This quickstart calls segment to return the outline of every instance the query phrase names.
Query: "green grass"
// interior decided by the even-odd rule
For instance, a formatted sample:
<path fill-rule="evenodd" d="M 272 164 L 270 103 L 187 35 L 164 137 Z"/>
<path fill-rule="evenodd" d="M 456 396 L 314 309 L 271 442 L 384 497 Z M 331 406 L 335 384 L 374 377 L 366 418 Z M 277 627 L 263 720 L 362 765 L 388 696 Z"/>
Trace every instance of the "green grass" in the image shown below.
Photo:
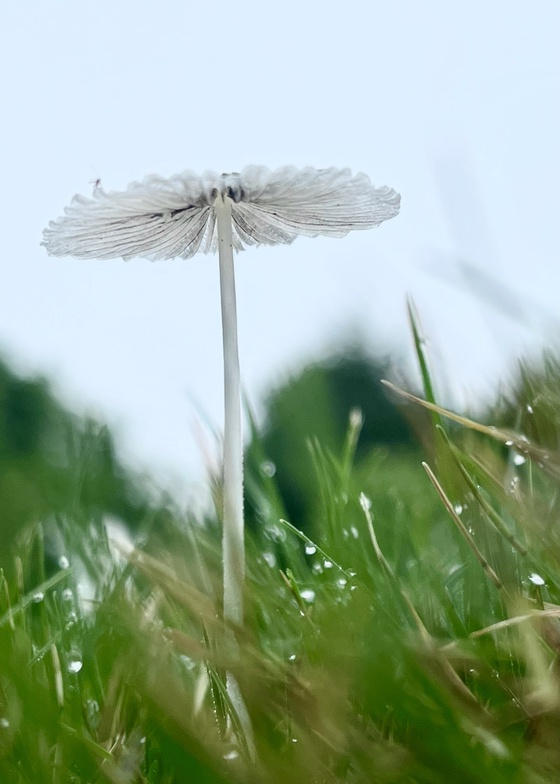
<path fill-rule="evenodd" d="M 523 370 L 519 387 L 478 425 L 451 420 L 437 404 L 418 326 L 411 308 L 415 342 L 432 417 L 423 417 L 418 449 L 379 447 L 355 462 L 360 417 L 351 415 L 346 441 L 337 453 L 312 439 L 307 450 L 319 490 L 312 506 L 313 532 L 287 516 L 264 450 L 256 443 L 246 483 L 258 525 L 247 539 L 246 623 L 242 629 L 226 629 L 221 619 L 220 531 L 217 519 L 194 521 L 173 508 L 146 507 L 136 550 L 126 554 L 110 544 L 103 532 L 101 513 L 81 504 L 79 494 L 19 533 L 0 580 L 0 780 L 3 784 L 255 782 L 280 783 L 442 782 L 559 782 L 560 681 L 558 663 L 560 644 L 559 427 L 558 364 L 549 357 L 543 371 Z M 225 688 L 225 672 L 236 676 L 251 723 L 234 713 Z"/>

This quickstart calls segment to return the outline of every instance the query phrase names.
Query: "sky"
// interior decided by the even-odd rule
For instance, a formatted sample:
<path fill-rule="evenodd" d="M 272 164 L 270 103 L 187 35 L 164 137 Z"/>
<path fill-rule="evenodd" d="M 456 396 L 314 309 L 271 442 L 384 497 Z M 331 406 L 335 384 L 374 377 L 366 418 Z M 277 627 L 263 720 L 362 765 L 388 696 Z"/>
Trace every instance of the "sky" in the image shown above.
<path fill-rule="evenodd" d="M 381 3 L 376 0 L 189 1 L 99 0 L 95 2 L 7 0 L 0 9 L 0 72 L 2 76 L 2 254 L 0 264 L 0 356 L 20 373 L 44 375 L 65 404 L 103 419 L 114 428 L 122 457 L 133 467 L 152 470 L 163 484 L 188 495 L 202 478 L 206 449 L 216 457 L 218 450 L 203 420 L 219 431 L 223 422 L 221 335 L 217 257 L 200 255 L 188 261 L 81 261 L 48 257 L 40 245 L 43 227 L 60 215 L 75 193 L 90 194 L 95 180 L 111 191 L 154 172 L 167 177 L 184 170 L 240 171 L 245 165 L 343 167 L 366 172 L 376 185 L 389 184 L 402 194 L 401 215 L 373 231 L 355 232 L 341 240 L 300 238 L 291 246 L 251 248 L 236 258 L 240 352 L 244 389 L 256 409 L 268 390 L 305 362 L 319 359 L 349 335 L 358 335 L 371 351 L 396 352 L 408 368 L 414 368 L 405 305 L 407 294 L 414 299 L 426 334 L 436 377 L 447 402 L 458 407 L 486 399 L 511 373 L 519 359 L 556 344 L 559 331 L 560 98 L 557 35 L 560 13 L 557 0 L 450 3 L 444 0 Z"/>

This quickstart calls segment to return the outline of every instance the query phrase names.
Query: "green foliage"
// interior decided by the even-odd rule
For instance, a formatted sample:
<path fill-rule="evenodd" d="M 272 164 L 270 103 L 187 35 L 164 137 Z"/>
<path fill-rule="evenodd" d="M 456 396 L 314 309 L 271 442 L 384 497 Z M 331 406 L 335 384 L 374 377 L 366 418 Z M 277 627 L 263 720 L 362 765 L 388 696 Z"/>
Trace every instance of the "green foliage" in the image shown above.
<path fill-rule="evenodd" d="M 359 411 L 363 420 L 355 450 L 357 463 L 367 462 L 374 447 L 382 445 L 390 446 L 397 451 L 418 450 L 414 432 L 423 419 L 416 408 L 416 416 L 410 422 L 398 400 L 390 400 L 379 381 L 390 373 L 390 361 L 386 358 L 371 358 L 358 346 L 350 345 L 326 361 L 309 365 L 269 394 L 265 403 L 265 420 L 261 433 L 254 430 L 244 459 L 250 472 L 265 474 L 271 469 L 286 512 L 302 529 L 312 534 L 321 490 L 309 446 L 315 442 L 337 455 L 343 449 L 351 410 Z M 253 498 L 253 489 L 258 492 L 261 482 L 257 481 L 256 487 L 250 486 L 246 495 L 246 506 L 249 525 L 259 525 L 258 500 Z"/>
<path fill-rule="evenodd" d="M 0 527 L 4 546 L 0 564 L 5 566 L 11 542 L 28 525 L 61 517 L 70 518 L 73 526 L 88 527 L 94 520 L 99 522 L 104 514 L 118 517 L 128 528 L 136 529 L 145 516 L 149 507 L 148 498 L 138 479 L 132 478 L 119 464 L 115 456 L 112 438 L 107 428 L 93 421 L 70 414 L 55 401 L 45 381 L 19 379 L 0 362 Z"/>
<path fill-rule="evenodd" d="M 68 439 L 50 436 L 54 414 L 38 416 L 26 435 L 16 432 L 35 405 L 4 403 L 1 436 L 3 473 L 13 464 L 29 483 L 50 489 L 55 470 L 64 477 L 60 496 L 36 491 L 43 505 L 9 525 L 14 547 L 0 581 L 0 779 L 1 783 L 146 784 L 264 782 L 268 784 L 406 782 L 418 784 L 530 782 L 536 784 L 560 781 L 560 754 L 557 738 L 560 715 L 560 548 L 558 507 L 560 463 L 555 436 L 560 408 L 553 376 L 527 371 L 523 381 L 532 402 L 517 392 L 497 408 L 489 426 L 469 422 L 438 407 L 417 323 L 416 344 L 432 416 L 417 417 L 421 443 L 388 444 L 374 438 L 367 449 L 359 447 L 363 421 L 349 399 L 344 434 L 337 433 L 327 403 L 314 400 L 324 387 L 315 373 L 310 401 L 318 429 L 289 454 L 312 469 L 315 498 L 306 511 L 307 530 L 288 513 L 267 446 L 254 424 L 246 484 L 257 523 L 247 541 L 246 619 L 243 629 L 226 628 L 221 618 L 220 534 L 217 518 L 204 525 L 168 507 L 134 506 L 144 535 L 142 548 L 110 544 L 99 522 L 119 506 L 119 489 L 96 496 L 94 477 L 103 476 L 102 487 L 131 481 L 118 467 L 106 440 L 87 439 L 83 423 L 77 425 L 80 461 L 68 460 Z M 250 722 L 236 712 L 225 685 L 227 676 L 238 684 Z M 55 529 L 61 558 L 54 564 L 45 556 L 45 533 Z M 33 472 L 25 473 L 17 454 L 33 456 Z M 44 443 L 63 444 L 52 460 Z M 307 422 L 303 400 L 298 424 Z M 533 431 L 526 417 L 540 417 Z M 329 420 L 320 427 L 319 411 Z"/>

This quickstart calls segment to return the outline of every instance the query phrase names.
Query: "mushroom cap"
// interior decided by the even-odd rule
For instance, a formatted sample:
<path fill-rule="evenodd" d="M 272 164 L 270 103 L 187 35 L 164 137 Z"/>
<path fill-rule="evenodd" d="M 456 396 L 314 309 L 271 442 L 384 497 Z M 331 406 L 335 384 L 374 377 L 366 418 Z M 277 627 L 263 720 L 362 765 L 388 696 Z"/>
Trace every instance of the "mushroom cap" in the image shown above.
<path fill-rule="evenodd" d="M 342 237 L 352 230 L 372 228 L 399 214 L 400 195 L 387 186 L 374 188 L 367 175 L 360 173 L 353 176 L 349 169 L 324 169 L 284 167 L 271 171 L 265 167 L 249 166 L 240 173 L 222 174 L 207 172 L 200 175 L 187 171 L 167 179 L 154 175 L 129 185 L 125 191 L 107 191 L 95 186 L 92 198 L 76 195 L 62 217 L 50 222 L 42 243 L 50 255 L 88 259 L 131 258 L 140 257 L 155 260 L 179 257 L 186 259 L 200 251 L 207 253 L 217 251 L 215 204 L 218 197 L 231 199 L 233 246 L 239 251 L 250 245 L 291 244 L 298 235 Z"/>

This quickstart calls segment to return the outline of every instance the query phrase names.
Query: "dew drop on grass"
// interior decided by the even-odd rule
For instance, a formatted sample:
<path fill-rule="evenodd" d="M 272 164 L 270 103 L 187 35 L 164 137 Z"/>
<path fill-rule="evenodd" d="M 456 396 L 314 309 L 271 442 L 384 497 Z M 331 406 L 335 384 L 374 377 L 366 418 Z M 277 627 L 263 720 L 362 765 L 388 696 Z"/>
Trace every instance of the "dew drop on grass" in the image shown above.
<path fill-rule="evenodd" d="M 67 588 L 63 590 L 62 595 L 62 599 L 65 601 L 72 601 L 73 597 L 73 593 L 71 589 Z"/>
<path fill-rule="evenodd" d="M 64 555 L 63 555 L 59 557 L 58 564 L 60 568 L 61 569 L 66 569 L 69 567 L 70 563 L 68 558 Z"/>
<path fill-rule="evenodd" d="M 333 566 L 333 564 L 331 560 L 325 559 L 323 563 L 325 569 L 331 569 Z"/>
<path fill-rule="evenodd" d="M 322 573 L 323 572 L 323 568 L 322 564 L 318 563 L 315 563 L 312 568 L 313 573 L 318 574 Z"/>
<path fill-rule="evenodd" d="M 275 525 L 265 527 L 265 535 L 273 541 L 278 541 L 282 542 L 286 540 L 286 531 L 282 528 Z"/>
<path fill-rule="evenodd" d="M 68 630 L 77 622 L 78 618 L 77 613 L 73 611 L 69 613 L 67 617 L 66 630 Z"/>
<path fill-rule="evenodd" d="M 44 597 L 44 593 L 40 591 L 38 591 L 33 595 L 32 599 L 33 603 L 39 603 L 43 601 Z"/>
<path fill-rule="evenodd" d="M 314 544 L 308 543 L 305 546 L 305 554 L 310 556 L 315 554 L 317 550 L 317 548 Z"/>
<path fill-rule="evenodd" d="M 74 651 L 70 653 L 67 663 L 67 668 L 69 672 L 75 674 L 79 673 L 83 666 L 82 658 L 81 658 L 80 654 Z"/>
<path fill-rule="evenodd" d="M 268 566 L 272 568 L 276 566 L 276 557 L 273 552 L 266 551 L 262 553 L 262 556 L 265 561 L 268 565 Z"/>
<path fill-rule="evenodd" d="M 100 716 L 99 715 L 99 706 L 98 702 L 94 699 L 88 699 L 86 703 L 86 714 L 89 722 L 92 727 L 96 728 L 99 723 Z"/>
<path fill-rule="evenodd" d="M 513 477 L 510 483 L 509 489 L 509 493 L 511 494 L 515 493 L 518 487 L 519 483 L 519 478 L 517 477 Z"/>
<path fill-rule="evenodd" d="M 455 505 L 454 506 L 454 510 L 457 515 L 461 515 L 461 514 L 463 511 L 463 505 L 461 504 L 457 504 Z"/>
<path fill-rule="evenodd" d="M 523 454 L 515 453 L 513 457 L 513 463 L 517 466 L 522 465 L 526 462 L 526 458 Z"/>
<path fill-rule="evenodd" d="M 356 526 L 351 526 L 350 531 L 354 539 L 358 539 L 359 537 L 359 532 Z"/>
<path fill-rule="evenodd" d="M 534 411 L 533 407 L 529 404 L 527 404 L 526 409 L 529 414 L 533 414 L 534 412 Z"/>
<path fill-rule="evenodd" d="M 275 475 L 276 471 L 276 465 L 271 461 L 267 460 L 262 462 L 260 466 L 261 473 L 266 477 L 271 478 Z"/>
<path fill-rule="evenodd" d="M 1 718 L 0 719 L 0 728 L 2 729 L 6 729 L 10 727 L 10 723 L 8 719 L 4 717 L 3 717 Z"/>
<path fill-rule="evenodd" d="M 347 584 L 347 579 L 344 577 L 339 577 L 336 582 L 337 586 L 341 589 L 343 589 Z"/>
<path fill-rule="evenodd" d="M 536 573 L 531 573 L 528 578 L 531 583 L 537 586 L 541 586 L 545 585 L 545 581 L 540 575 Z"/>
<path fill-rule="evenodd" d="M 191 670 L 196 666 L 196 662 L 192 659 L 184 654 L 180 654 L 179 657 L 180 660 L 183 664 L 187 670 Z"/>
<path fill-rule="evenodd" d="M 296 653 L 292 654 L 288 657 L 288 661 L 292 662 L 296 660 Z"/>
<path fill-rule="evenodd" d="M 228 761 L 232 761 L 238 758 L 239 757 L 239 753 L 236 749 L 232 749 L 224 753 L 223 758 L 224 760 Z"/>
<path fill-rule="evenodd" d="M 311 589 L 303 589 L 300 593 L 302 599 L 308 603 L 312 603 L 314 601 L 316 594 L 314 593 L 316 592 Z"/>

